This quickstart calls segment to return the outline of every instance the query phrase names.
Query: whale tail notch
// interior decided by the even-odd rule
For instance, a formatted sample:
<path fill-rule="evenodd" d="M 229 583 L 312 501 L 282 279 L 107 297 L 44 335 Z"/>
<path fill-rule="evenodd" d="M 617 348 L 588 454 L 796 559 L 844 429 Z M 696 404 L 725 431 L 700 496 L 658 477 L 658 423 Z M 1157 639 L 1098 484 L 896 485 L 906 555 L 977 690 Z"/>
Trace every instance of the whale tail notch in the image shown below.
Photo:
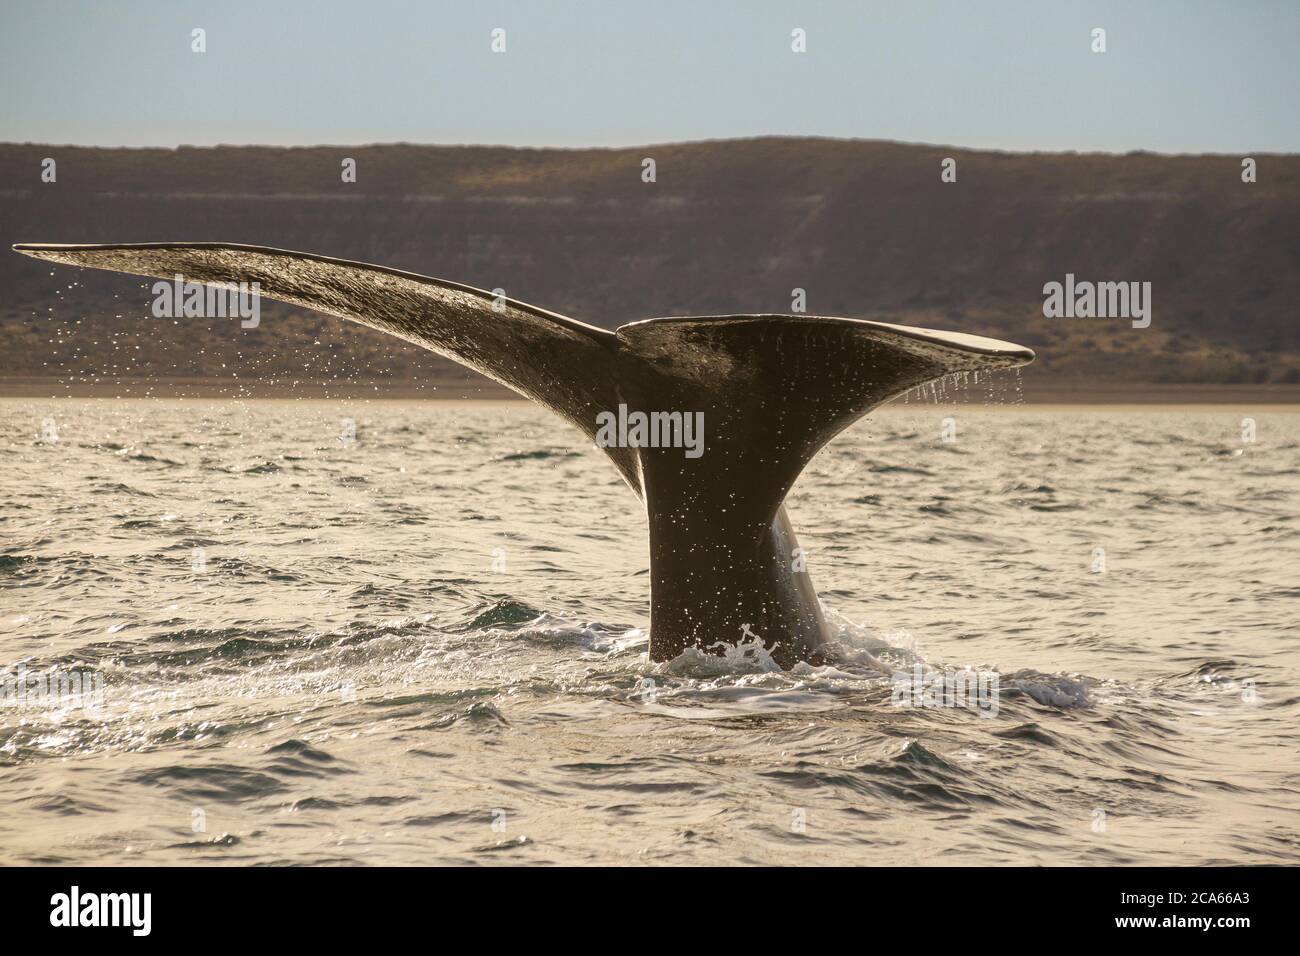
<path fill-rule="evenodd" d="M 680 447 L 605 445 L 603 449 L 632 489 L 644 500 L 650 527 L 651 659 L 668 660 L 690 647 L 761 637 L 781 664 L 814 658 L 828 631 L 782 504 L 802 469 L 826 442 L 876 406 L 915 386 L 954 372 L 1022 365 L 1034 358 L 1030 350 L 994 339 L 851 319 L 774 315 L 649 319 L 606 330 L 482 290 L 385 267 L 263 247 L 212 243 L 149 243 L 113 245 L 19 244 L 16 252 L 71 265 L 203 283 L 259 282 L 261 295 L 360 322 L 451 358 L 550 408 L 595 440 L 601 414 L 618 409 L 698 415 L 703 426 L 701 455 L 689 458 Z"/>

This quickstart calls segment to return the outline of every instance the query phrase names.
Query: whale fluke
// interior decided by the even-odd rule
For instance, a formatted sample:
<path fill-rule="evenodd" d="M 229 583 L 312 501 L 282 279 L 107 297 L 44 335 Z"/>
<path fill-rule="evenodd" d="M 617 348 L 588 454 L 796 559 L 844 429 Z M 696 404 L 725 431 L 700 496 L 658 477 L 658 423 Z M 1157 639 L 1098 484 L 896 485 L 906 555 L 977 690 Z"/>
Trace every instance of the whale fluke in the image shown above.
<path fill-rule="evenodd" d="M 646 506 L 649 529 L 651 584 L 650 657 L 668 661 L 686 648 L 760 637 L 782 665 L 814 658 L 829 634 L 814 590 L 802 562 L 782 501 L 806 464 L 824 444 L 871 409 L 913 387 L 954 372 L 1023 365 L 1035 357 L 1027 348 L 983 337 L 845 318 L 765 315 L 646 319 L 609 331 L 487 291 L 380 266 L 264 247 L 213 243 L 152 243 L 111 245 L 18 244 L 15 250 L 34 257 L 71 265 L 213 284 L 257 281 L 264 296 L 360 322 L 462 363 L 560 414 L 594 441 L 600 433 L 599 416 L 617 410 L 702 416 L 702 453 L 693 458 L 671 442 L 655 447 L 601 447 Z"/>
<path fill-rule="evenodd" d="M 12 248 L 29 256 L 64 264 L 172 280 L 178 274 L 188 281 L 218 285 L 258 281 L 263 296 L 355 321 L 422 347 L 467 366 L 548 407 L 594 438 L 596 413 L 617 403 L 611 355 L 617 344 L 612 332 L 483 290 L 399 270 L 318 255 L 249 245 L 191 242 L 97 245 L 17 244 Z M 611 455 L 625 478 L 632 474 L 633 455 Z"/>

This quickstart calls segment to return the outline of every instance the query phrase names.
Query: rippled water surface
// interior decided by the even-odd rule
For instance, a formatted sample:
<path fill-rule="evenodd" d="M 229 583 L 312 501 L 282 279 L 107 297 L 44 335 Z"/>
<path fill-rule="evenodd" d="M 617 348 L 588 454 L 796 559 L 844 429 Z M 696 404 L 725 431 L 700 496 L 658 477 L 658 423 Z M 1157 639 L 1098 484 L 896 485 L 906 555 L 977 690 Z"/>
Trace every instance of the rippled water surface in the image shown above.
<path fill-rule="evenodd" d="M 647 549 L 641 507 L 602 456 L 566 425 L 525 403 L 0 401 L 0 670 L 103 679 L 98 707 L 63 698 L 0 706 L 0 863 L 220 863 L 1268 863 L 1300 861 L 1300 521 L 1300 414 L 1259 410 L 1047 409 L 912 404 L 878 412 L 832 442 L 804 473 L 787 503 L 824 603 L 842 629 L 838 666 L 775 671 L 756 653 L 647 663 Z M 890 672 L 920 665 L 932 674 L 970 667 L 998 675 L 997 710 L 894 706 Z M 1256 442 L 1242 442 L 1242 417 L 1256 420 Z M 939 440 L 947 416 L 957 440 Z"/>

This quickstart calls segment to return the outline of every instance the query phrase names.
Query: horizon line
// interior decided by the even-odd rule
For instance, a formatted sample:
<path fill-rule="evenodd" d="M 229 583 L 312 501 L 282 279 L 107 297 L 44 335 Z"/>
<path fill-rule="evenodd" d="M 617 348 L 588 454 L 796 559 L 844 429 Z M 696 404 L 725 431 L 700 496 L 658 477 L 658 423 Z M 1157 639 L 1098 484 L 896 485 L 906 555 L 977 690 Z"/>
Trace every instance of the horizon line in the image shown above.
<path fill-rule="evenodd" d="M 1267 156 L 1294 157 L 1300 153 L 1274 150 L 1164 151 L 1138 147 L 1126 150 L 1037 148 L 1019 149 L 973 146 L 880 138 L 785 134 L 761 134 L 749 136 L 732 136 L 611 146 L 593 145 L 568 146 L 462 142 L 446 143 L 401 140 L 346 143 L 281 144 L 271 143 L 221 143 L 201 145 L 182 143 L 170 146 L 158 145 L 113 145 L 2 140 L 0 147 L 45 147 L 61 149 L 160 151 L 243 149 L 311 150 L 320 149 L 366 149 L 399 147 L 445 149 L 490 149 L 526 152 L 614 152 L 702 145 L 778 141 L 828 142 L 850 144 L 868 144 L 931 149 L 946 149 L 960 152 L 1031 156 L 1058 155 L 1120 157 L 1138 155 L 1170 157 Z"/>

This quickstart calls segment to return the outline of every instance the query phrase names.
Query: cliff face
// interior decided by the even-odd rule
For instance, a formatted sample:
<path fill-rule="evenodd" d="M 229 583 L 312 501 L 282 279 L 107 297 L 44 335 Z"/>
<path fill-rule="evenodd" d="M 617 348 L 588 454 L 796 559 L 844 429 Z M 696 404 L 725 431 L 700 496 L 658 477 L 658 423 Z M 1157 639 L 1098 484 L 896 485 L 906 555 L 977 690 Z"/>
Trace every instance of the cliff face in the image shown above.
<path fill-rule="evenodd" d="M 1258 183 L 1243 184 L 1239 156 L 1004 154 L 862 141 L 763 139 L 610 150 L 544 150 L 407 146 L 137 150 L 0 145 L 0 221 L 4 242 L 216 240 L 279 246 L 380 263 L 488 288 L 608 327 L 655 315 L 790 311 L 792 289 L 806 289 L 808 312 L 883 319 L 1001 336 L 1039 349 L 1040 360 L 1028 375 L 1091 381 L 1300 381 L 1300 157 L 1258 155 Z M 0 374 L 328 378 L 336 376 L 418 378 L 447 370 L 446 363 L 356 326 L 266 302 L 260 329 L 242 331 L 234 321 L 150 317 L 148 283 L 132 277 L 58 269 L 6 251 L 0 258 Z M 1043 285 L 1071 273 L 1081 280 L 1151 282 L 1152 327 L 1136 330 L 1124 319 L 1043 318 Z M 357 161 L 357 183 L 341 183 L 340 162 L 347 156 Z M 940 182 L 940 161 L 957 160 L 957 183 Z M 57 183 L 40 182 L 44 157 L 57 161 Z M 655 159 L 657 182 L 642 182 L 644 157 Z"/>

